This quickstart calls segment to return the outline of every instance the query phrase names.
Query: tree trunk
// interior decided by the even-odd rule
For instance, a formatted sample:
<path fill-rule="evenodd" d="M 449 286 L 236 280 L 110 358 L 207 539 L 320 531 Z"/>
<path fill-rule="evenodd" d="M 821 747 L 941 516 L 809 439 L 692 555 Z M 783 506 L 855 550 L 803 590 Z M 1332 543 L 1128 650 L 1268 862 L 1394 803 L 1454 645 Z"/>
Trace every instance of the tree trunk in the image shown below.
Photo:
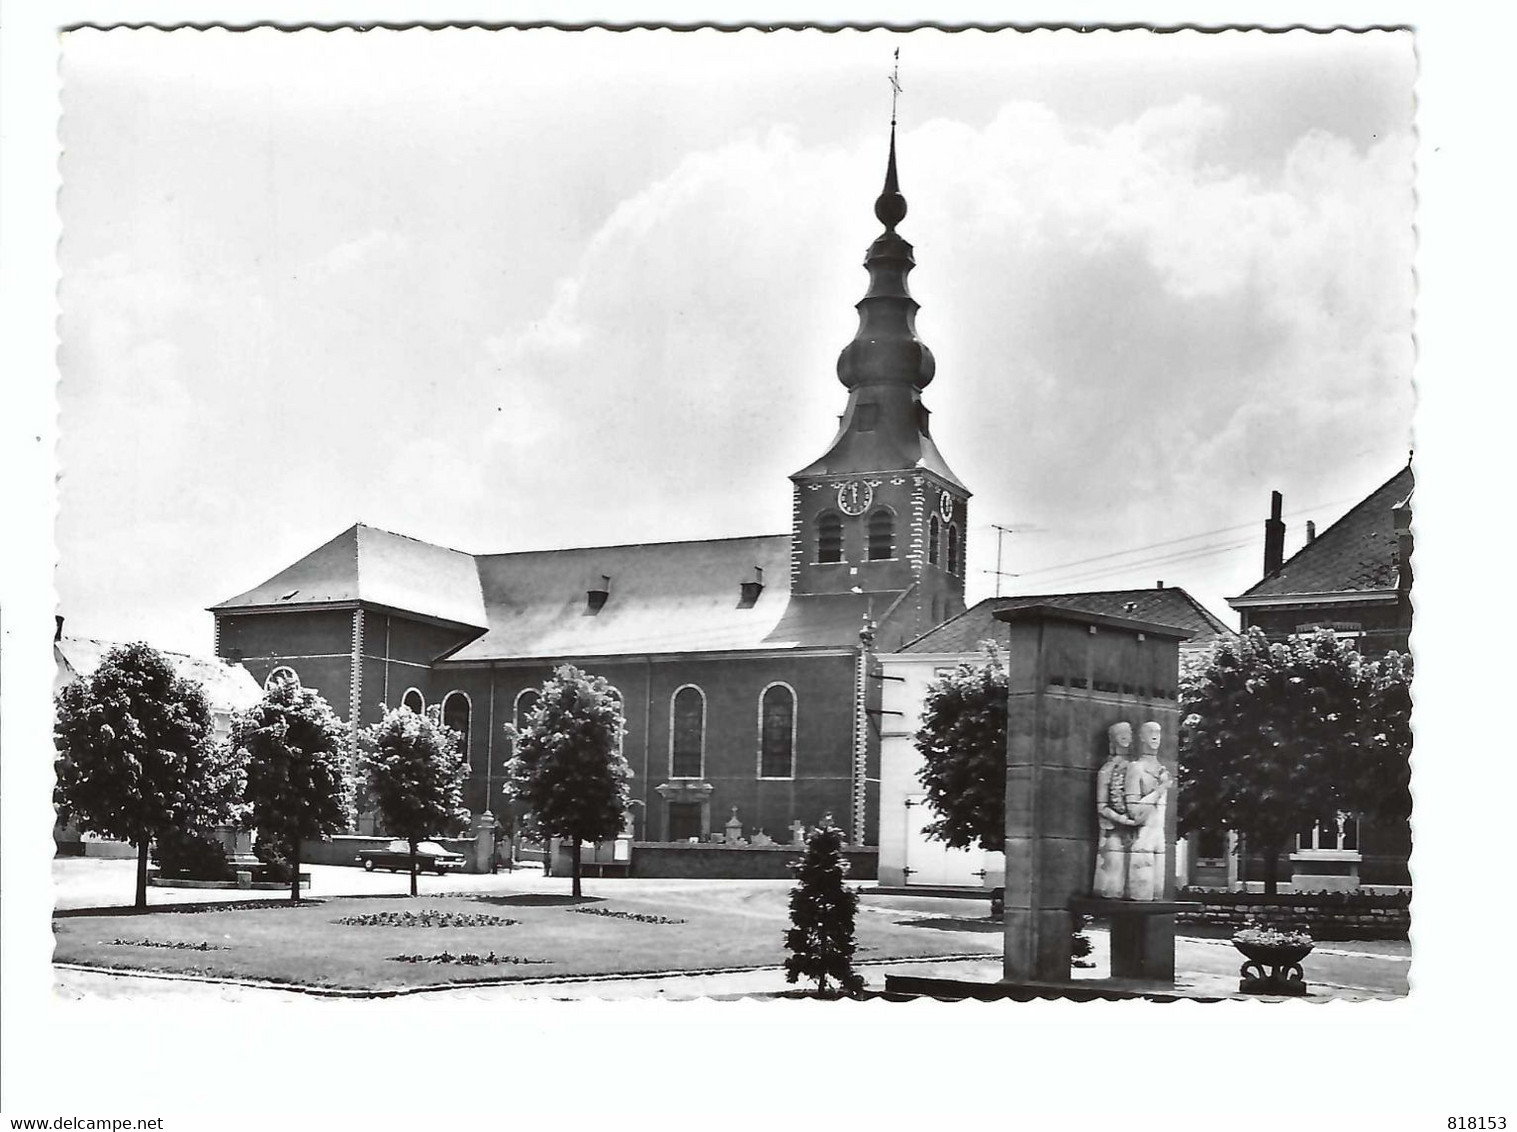
<path fill-rule="evenodd" d="M 1280 853 L 1278 848 L 1273 848 L 1264 849 L 1263 856 L 1265 867 L 1265 883 L 1264 894 L 1270 896 L 1278 895 L 1278 865 Z"/>
<path fill-rule="evenodd" d="M 576 836 L 572 841 L 571 861 L 572 871 L 572 896 L 578 899 L 581 895 L 581 840 Z"/>
<path fill-rule="evenodd" d="M 147 877 L 150 839 L 143 837 L 138 846 L 138 855 L 135 886 L 134 907 L 140 910 L 147 908 Z"/>
<path fill-rule="evenodd" d="M 414 898 L 417 894 L 417 848 L 418 842 L 414 839 L 409 839 L 408 843 L 410 851 L 410 895 Z"/>
<path fill-rule="evenodd" d="M 290 857 L 292 873 L 291 882 L 291 900 L 298 903 L 301 899 L 300 890 L 300 839 L 296 837 L 291 840 L 291 852 Z"/>

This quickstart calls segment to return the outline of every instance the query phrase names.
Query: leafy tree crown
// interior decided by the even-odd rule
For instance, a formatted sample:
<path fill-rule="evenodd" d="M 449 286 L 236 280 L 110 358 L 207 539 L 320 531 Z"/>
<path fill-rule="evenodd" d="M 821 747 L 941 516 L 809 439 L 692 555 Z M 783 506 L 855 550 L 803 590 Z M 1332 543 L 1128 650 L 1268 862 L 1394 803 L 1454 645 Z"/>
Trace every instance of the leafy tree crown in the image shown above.
<path fill-rule="evenodd" d="M 1372 663 L 1328 629 L 1273 644 L 1256 628 L 1217 645 L 1206 666 L 1183 681 L 1180 753 L 1181 829 L 1228 828 L 1273 845 L 1317 821 L 1329 821 L 1339 812 L 1384 816 L 1409 813 L 1410 662 L 1396 653 Z"/>
<path fill-rule="evenodd" d="M 232 743 L 246 757 L 248 821 L 260 834 L 288 847 L 301 841 L 319 839 L 350 827 L 353 820 L 353 790 L 347 755 L 350 731 L 322 696 L 291 679 L 272 682 L 259 702 L 234 720 Z"/>
<path fill-rule="evenodd" d="M 614 838 L 622 831 L 630 798 L 631 770 L 621 750 L 624 722 L 617 694 L 603 677 L 589 675 L 571 665 L 560 666 L 542 686 L 539 699 L 520 727 L 506 725 L 515 750 L 507 766 L 509 792 L 529 813 L 524 823 L 534 834 L 591 842 Z"/>
<path fill-rule="evenodd" d="M 379 811 L 386 829 L 396 836 L 417 841 L 451 830 L 467 821 L 468 813 L 462 802 L 463 785 L 469 769 L 464 759 L 462 735 L 426 716 L 404 707 L 386 711 L 382 719 L 360 733 L 359 769 L 365 789 Z"/>
<path fill-rule="evenodd" d="M 75 820 L 83 830 L 139 845 L 163 832 L 209 826 L 230 818 L 242 789 L 241 766 L 230 750 L 214 740 L 210 711 L 200 683 L 179 676 L 166 656 L 142 642 L 118 646 L 107 652 L 96 670 L 61 689 L 57 696 L 54 735 L 57 750 L 55 800 L 61 818 Z"/>
<path fill-rule="evenodd" d="M 1007 707 L 1007 672 L 999 654 L 992 650 L 982 664 L 962 664 L 933 682 L 927 689 L 915 743 L 924 760 L 918 776 L 926 790 L 931 807 L 941 816 L 924 828 L 929 835 L 955 848 L 979 847 L 996 852 L 1004 848 L 1005 804 L 1005 758 Z"/>

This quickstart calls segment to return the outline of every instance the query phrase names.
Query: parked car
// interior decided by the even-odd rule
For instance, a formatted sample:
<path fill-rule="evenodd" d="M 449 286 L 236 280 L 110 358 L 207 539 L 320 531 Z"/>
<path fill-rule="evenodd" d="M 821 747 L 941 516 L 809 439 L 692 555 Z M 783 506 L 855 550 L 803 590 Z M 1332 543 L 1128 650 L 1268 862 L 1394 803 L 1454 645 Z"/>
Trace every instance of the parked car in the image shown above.
<path fill-rule="evenodd" d="M 410 871 L 411 861 L 409 846 L 405 840 L 393 840 L 385 848 L 361 850 L 356 857 L 366 871 L 385 869 L 393 872 Z M 418 871 L 434 871 L 441 875 L 450 870 L 462 869 L 466 860 L 463 854 L 447 850 L 435 842 L 426 841 L 418 843 L 416 857 Z"/>

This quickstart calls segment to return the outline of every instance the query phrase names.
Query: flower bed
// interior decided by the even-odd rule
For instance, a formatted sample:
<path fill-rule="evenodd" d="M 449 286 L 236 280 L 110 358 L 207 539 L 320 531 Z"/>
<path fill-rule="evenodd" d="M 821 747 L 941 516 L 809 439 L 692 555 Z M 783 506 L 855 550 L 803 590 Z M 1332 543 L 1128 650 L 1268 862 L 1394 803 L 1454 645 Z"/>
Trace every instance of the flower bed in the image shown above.
<path fill-rule="evenodd" d="M 465 966 L 506 965 L 533 965 L 550 963 L 551 960 L 525 958 L 507 955 L 498 956 L 492 949 L 486 956 L 473 953 L 463 953 L 454 955 L 447 951 L 429 956 L 418 954 L 413 955 L 405 954 L 390 957 L 391 961 L 415 964 L 420 963 L 455 964 Z"/>
<path fill-rule="evenodd" d="M 419 912 L 388 910 L 381 912 L 342 917 L 332 922 L 338 925 L 413 928 L 417 927 L 434 928 L 469 928 L 510 926 L 519 922 L 512 919 L 481 913 L 470 913 L 429 909 Z"/>
<path fill-rule="evenodd" d="M 637 913 L 594 907 L 577 907 L 568 909 L 574 913 L 631 920 L 642 923 L 671 925 L 684 924 L 686 920 L 666 917 L 660 915 Z"/>

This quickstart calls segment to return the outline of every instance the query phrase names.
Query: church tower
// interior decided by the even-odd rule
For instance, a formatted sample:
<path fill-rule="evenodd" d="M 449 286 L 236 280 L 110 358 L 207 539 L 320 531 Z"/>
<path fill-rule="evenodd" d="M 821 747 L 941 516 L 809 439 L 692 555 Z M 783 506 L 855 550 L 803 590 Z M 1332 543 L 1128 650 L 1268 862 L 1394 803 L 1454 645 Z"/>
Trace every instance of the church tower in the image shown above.
<path fill-rule="evenodd" d="M 884 187 L 875 204 L 875 215 L 886 228 L 867 251 L 868 291 L 858 304 L 859 328 L 838 359 L 836 374 L 849 395 L 836 435 L 823 456 L 790 477 L 794 486 L 791 584 L 794 595 L 860 592 L 889 596 L 873 607 L 876 618 L 900 601 L 894 618 L 912 637 L 964 609 L 964 553 L 969 491 L 950 470 L 930 435 L 929 414 L 920 394 L 934 378 L 935 360 L 914 329 L 917 305 L 908 291 L 907 276 L 915 264 L 911 245 L 895 231 L 908 209 L 897 182 L 895 127 L 893 120 Z"/>

